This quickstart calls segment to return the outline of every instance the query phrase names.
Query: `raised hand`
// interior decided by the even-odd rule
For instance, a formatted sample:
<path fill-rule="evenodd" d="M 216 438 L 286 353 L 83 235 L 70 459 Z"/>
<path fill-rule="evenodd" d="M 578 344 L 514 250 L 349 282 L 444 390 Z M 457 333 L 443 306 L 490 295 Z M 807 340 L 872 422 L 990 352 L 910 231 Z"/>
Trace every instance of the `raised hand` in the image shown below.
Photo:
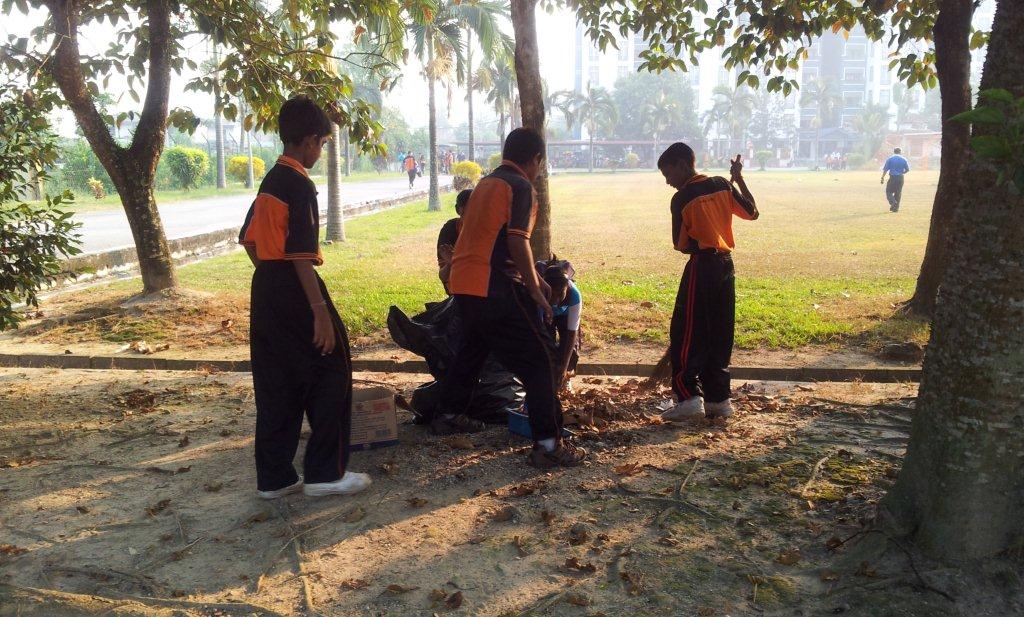
<path fill-rule="evenodd" d="M 741 154 L 737 154 L 735 158 L 730 161 L 730 179 L 733 183 L 742 179 L 742 173 L 743 165 L 741 160 L 742 156 Z"/>

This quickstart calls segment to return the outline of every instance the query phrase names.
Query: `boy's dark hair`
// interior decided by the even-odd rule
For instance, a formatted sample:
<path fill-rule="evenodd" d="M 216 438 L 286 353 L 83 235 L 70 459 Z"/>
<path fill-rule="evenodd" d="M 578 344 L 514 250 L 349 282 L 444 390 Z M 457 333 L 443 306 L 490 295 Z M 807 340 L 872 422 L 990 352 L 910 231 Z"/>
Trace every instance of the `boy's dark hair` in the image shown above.
<path fill-rule="evenodd" d="M 557 256 L 553 255 L 546 263 L 542 277 L 552 290 L 560 290 L 567 287 L 570 279 Z"/>
<path fill-rule="evenodd" d="M 901 154 L 902 151 L 900 147 L 896 147 L 894 150 L 894 154 Z"/>
<path fill-rule="evenodd" d="M 331 122 L 325 112 L 311 99 L 305 95 L 296 95 L 285 102 L 280 109 L 278 120 L 280 138 L 286 144 L 299 145 L 307 136 L 314 136 L 318 138 L 331 135 Z"/>
<path fill-rule="evenodd" d="M 536 130 L 526 127 L 519 127 L 509 133 L 504 142 L 502 154 L 503 159 L 509 160 L 519 165 L 528 164 L 538 155 L 544 156 L 545 150 L 545 140 Z"/>
<path fill-rule="evenodd" d="M 465 209 L 469 202 L 472 193 L 472 189 L 464 189 L 457 195 L 455 205 L 456 212 L 461 214 Z"/>
<path fill-rule="evenodd" d="M 692 166 L 695 166 L 696 160 L 695 154 L 692 148 L 683 142 L 675 142 L 664 151 L 659 158 L 657 164 L 659 169 L 667 165 L 672 165 L 677 163 L 683 161 Z"/>

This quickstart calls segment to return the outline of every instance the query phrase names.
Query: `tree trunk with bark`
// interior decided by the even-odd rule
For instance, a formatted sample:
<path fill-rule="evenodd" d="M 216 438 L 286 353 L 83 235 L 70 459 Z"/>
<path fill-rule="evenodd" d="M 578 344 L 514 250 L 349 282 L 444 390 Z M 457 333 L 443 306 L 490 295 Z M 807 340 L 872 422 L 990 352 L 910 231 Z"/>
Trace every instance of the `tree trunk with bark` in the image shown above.
<path fill-rule="evenodd" d="M 341 242 L 345 240 L 343 216 L 343 208 L 341 196 L 341 179 L 339 153 L 341 149 L 341 140 L 340 129 L 337 124 L 332 123 L 332 136 L 327 144 L 328 150 L 326 159 L 328 191 L 328 211 L 326 235 L 326 239 L 333 242 Z"/>
<path fill-rule="evenodd" d="M 473 96 L 475 87 L 474 80 L 472 52 L 472 33 L 470 28 L 467 24 L 466 30 L 467 50 L 467 105 L 468 111 L 467 115 L 468 119 L 468 149 L 469 153 L 468 160 L 475 161 L 475 145 Z"/>
<path fill-rule="evenodd" d="M 223 116 L 220 108 L 221 94 L 221 90 L 219 78 L 219 67 L 220 61 L 218 48 L 216 42 L 213 45 L 213 61 L 215 65 L 214 74 L 214 90 L 215 106 L 214 113 L 215 117 L 216 173 L 216 188 L 221 189 L 226 188 L 225 142 L 225 136 L 223 120 Z"/>
<path fill-rule="evenodd" d="M 954 216 L 957 241 L 951 245 L 950 259 L 957 267 L 947 269 L 939 292 L 910 441 L 900 477 L 883 503 L 899 525 L 928 553 L 948 561 L 981 558 L 1024 549 L 1024 353 L 1024 199 L 1007 185 L 997 185 L 995 169 L 968 150 L 966 172 Z M 1024 2 L 999 0 L 981 88 L 1005 88 L 1018 97 L 1024 96 L 1024 37 Z M 974 127 L 975 135 L 998 130 L 990 126 Z"/>
<path fill-rule="evenodd" d="M 951 120 L 954 116 L 971 108 L 971 87 L 970 83 L 971 59 L 969 43 L 974 7 L 974 0 L 941 0 L 933 31 L 937 73 L 942 104 L 942 133 L 939 180 L 934 201 L 926 249 L 913 297 L 905 305 L 906 311 L 921 316 L 932 317 L 939 285 L 948 264 L 951 240 L 954 231 L 953 220 L 954 209 L 959 200 L 959 190 L 966 162 L 964 154 L 969 149 L 970 129 L 967 124 Z"/>
<path fill-rule="evenodd" d="M 426 37 L 428 60 L 427 70 L 428 82 L 429 116 L 429 178 L 428 211 L 437 211 L 441 209 L 438 178 L 437 143 L 437 111 L 435 94 L 434 53 L 433 32 L 428 27 Z"/>
<path fill-rule="evenodd" d="M 247 188 L 251 189 L 255 187 L 254 164 L 252 150 L 252 135 L 247 131 L 245 133 L 245 138 L 247 158 L 247 180 L 246 184 Z"/>
<path fill-rule="evenodd" d="M 515 40 L 515 65 L 523 125 L 545 135 L 545 113 L 542 84 L 539 66 L 539 58 L 535 14 L 537 0 L 511 0 L 511 15 Z M 548 185 L 547 160 L 545 155 L 545 161 L 534 183 L 538 205 L 538 211 L 535 225 L 531 239 L 531 246 L 536 259 L 548 259 L 551 255 L 551 233 L 550 200 Z"/>
<path fill-rule="evenodd" d="M 50 67 L 51 73 L 93 151 L 107 172 L 119 195 L 134 238 L 145 294 L 177 287 L 177 281 L 173 263 L 153 193 L 157 165 L 164 146 L 170 84 L 170 5 L 168 0 L 145 0 L 149 31 L 148 70 L 148 86 L 138 124 L 130 145 L 124 148 L 114 140 L 90 93 L 81 67 L 78 39 L 78 9 L 73 2 L 61 1 L 49 4 L 55 35 L 63 40 L 55 50 Z"/>
<path fill-rule="evenodd" d="M 588 127 L 589 151 L 589 155 L 588 172 L 591 173 L 594 171 L 595 163 L 594 135 L 593 127 Z"/>

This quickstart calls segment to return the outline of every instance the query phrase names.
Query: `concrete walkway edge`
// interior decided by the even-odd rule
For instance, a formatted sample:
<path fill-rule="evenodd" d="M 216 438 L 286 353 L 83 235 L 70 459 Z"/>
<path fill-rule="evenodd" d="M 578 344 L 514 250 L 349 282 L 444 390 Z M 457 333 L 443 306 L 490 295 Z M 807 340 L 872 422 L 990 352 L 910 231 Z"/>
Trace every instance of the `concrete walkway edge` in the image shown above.
<path fill-rule="evenodd" d="M 0 354 L 0 367 L 114 370 L 152 370 L 230 372 L 250 372 L 250 363 L 246 360 L 169 359 L 152 356 L 86 356 L 50 354 Z M 922 369 L 915 367 L 798 367 L 775 367 L 737 366 L 731 368 L 732 378 L 743 380 L 807 382 L 849 382 L 860 381 L 872 383 L 915 383 L 920 381 Z M 636 363 L 594 363 L 579 365 L 577 374 L 583 376 L 647 377 L 651 375 L 655 365 Z M 427 362 L 420 360 L 400 361 L 399 360 L 353 359 L 353 369 L 358 372 L 409 373 L 428 374 Z"/>

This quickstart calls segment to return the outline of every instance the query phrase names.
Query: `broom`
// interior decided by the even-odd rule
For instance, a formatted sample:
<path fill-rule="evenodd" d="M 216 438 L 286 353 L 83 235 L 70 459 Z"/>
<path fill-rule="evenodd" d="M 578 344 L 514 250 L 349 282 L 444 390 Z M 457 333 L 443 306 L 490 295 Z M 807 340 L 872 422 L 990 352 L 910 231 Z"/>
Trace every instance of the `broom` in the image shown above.
<path fill-rule="evenodd" d="M 669 382 L 672 375 L 672 365 L 669 350 L 666 350 L 661 358 L 654 368 L 652 373 L 645 383 L 648 387 L 653 388 Z"/>

